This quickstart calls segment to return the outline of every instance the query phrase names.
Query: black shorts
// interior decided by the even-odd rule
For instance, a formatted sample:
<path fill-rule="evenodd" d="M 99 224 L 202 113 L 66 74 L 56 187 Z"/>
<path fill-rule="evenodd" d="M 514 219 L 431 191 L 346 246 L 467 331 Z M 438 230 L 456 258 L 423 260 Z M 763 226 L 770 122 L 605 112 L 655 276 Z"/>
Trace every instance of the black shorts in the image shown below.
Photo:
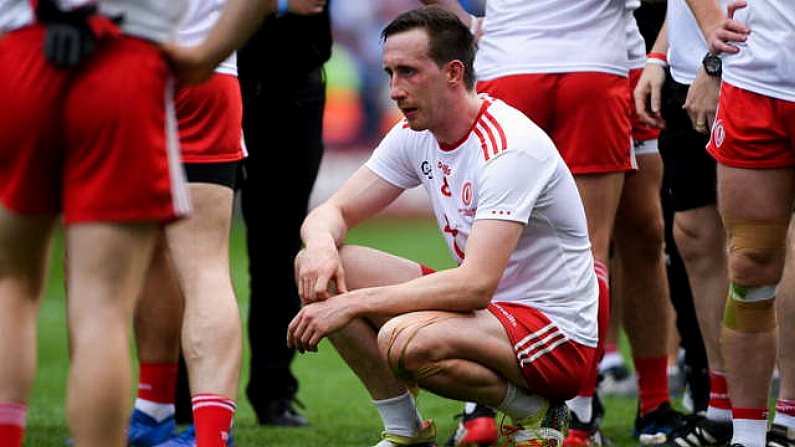
<path fill-rule="evenodd" d="M 705 149 L 710 136 L 696 132 L 687 113 L 682 107 L 685 102 L 689 86 L 675 82 L 669 75 L 663 90 L 663 101 L 661 113 L 666 122 L 666 127 L 661 133 L 659 139 L 659 149 L 664 165 L 666 183 L 670 189 L 672 204 L 674 212 L 685 211 L 717 203 L 717 191 L 716 162 Z"/>
<path fill-rule="evenodd" d="M 183 163 L 186 175 L 186 179 L 188 183 L 208 183 L 228 187 L 236 190 L 239 177 L 238 171 L 241 169 L 242 163 L 238 162 L 219 162 L 217 163 Z"/>

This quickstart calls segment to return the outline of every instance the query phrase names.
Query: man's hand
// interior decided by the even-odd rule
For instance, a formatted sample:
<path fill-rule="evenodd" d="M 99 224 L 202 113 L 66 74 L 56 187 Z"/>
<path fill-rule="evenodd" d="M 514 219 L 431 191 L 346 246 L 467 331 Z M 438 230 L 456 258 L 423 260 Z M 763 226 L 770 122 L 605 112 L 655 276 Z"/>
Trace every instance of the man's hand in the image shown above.
<path fill-rule="evenodd" d="M 683 107 L 687 112 L 691 120 L 694 129 L 700 133 L 707 134 L 711 128 L 715 118 L 719 96 L 721 80 L 717 77 L 707 75 L 703 68 L 699 70 L 696 78 L 689 88 L 686 100 Z"/>
<path fill-rule="evenodd" d="M 748 3 L 744 0 L 734 0 L 728 7 L 727 15 L 713 30 L 708 33 L 708 39 L 709 51 L 715 54 L 725 53 L 734 54 L 740 51 L 738 47 L 732 44 L 732 42 L 745 42 L 750 34 L 751 30 L 741 22 L 734 20 L 734 15 L 737 9 L 745 8 Z"/>
<path fill-rule="evenodd" d="M 302 249 L 295 258 L 295 277 L 302 303 L 306 304 L 329 299 L 332 295 L 330 288 L 334 285 L 336 293 L 346 293 L 347 289 L 345 281 L 345 274 L 339 254 L 335 247 L 325 247 L 321 248 Z"/>
<path fill-rule="evenodd" d="M 288 12 L 299 15 L 312 15 L 322 13 L 326 4 L 326 0 L 288 0 Z"/>
<path fill-rule="evenodd" d="M 665 69 L 659 65 L 651 64 L 647 64 L 644 68 L 634 91 L 634 97 L 635 107 L 639 118 L 643 122 L 656 127 L 661 128 L 665 127 L 665 122 L 662 117 L 661 112 L 661 102 L 662 90 L 666 77 Z"/>
<path fill-rule="evenodd" d="M 338 296 L 327 300 L 311 303 L 301 309 L 288 326 L 287 337 L 287 343 L 288 347 L 294 348 L 301 353 L 308 352 L 316 352 L 318 344 L 322 338 L 341 329 L 351 321 L 355 316 L 349 299 Z"/>

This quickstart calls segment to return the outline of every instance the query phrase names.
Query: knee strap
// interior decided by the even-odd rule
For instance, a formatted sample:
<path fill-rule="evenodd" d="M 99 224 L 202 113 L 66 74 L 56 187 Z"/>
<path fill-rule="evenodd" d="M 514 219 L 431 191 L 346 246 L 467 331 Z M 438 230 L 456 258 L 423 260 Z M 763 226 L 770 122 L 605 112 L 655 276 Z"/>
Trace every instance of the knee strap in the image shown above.
<path fill-rule="evenodd" d="M 408 347 L 417 334 L 420 330 L 433 324 L 453 317 L 452 316 L 442 315 L 435 315 L 420 321 L 418 321 L 396 329 L 392 333 L 389 340 L 387 352 L 387 362 L 398 378 L 411 383 L 417 380 L 417 375 L 424 377 L 438 373 L 439 370 L 434 370 L 432 365 L 424 366 L 419 368 L 416 375 L 407 369 L 405 367 L 405 355 Z M 397 365 L 392 365 L 392 351 L 398 339 L 406 331 L 405 340 L 402 345 L 399 356 L 397 360 Z"/>
<path fill-rule="evenodd" d="M 728 236 L 729 252 L 742 252 L 760 254 L 779 254 L 784 252 L 787 238 L 787 234 L 789 223 L 788 218 L 770 222 L 756 222 L 750 221 L 728 220 L 724 222 Z"/>
<path fill-rule="evenodd" d="M 725 308 L 723 322 L 724 326 L 735 331 L 748 333 L 769 332 L 774 330 L 776 326 L 776 318 L 774 304 L 776 285 L 752 287 L 745 287 L 730 283 L 730 289 Z"/>

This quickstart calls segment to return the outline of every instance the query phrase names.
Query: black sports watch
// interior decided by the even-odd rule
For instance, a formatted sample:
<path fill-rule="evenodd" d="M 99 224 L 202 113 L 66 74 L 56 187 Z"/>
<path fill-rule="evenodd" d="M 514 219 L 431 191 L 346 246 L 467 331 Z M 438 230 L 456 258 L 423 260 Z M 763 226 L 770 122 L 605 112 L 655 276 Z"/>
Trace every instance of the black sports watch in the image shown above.
<path fill-rule="evenodd" d="M 711 76 L 716 77 L 721 77 L 722 73 L 722 59 L 718 56 L 711 53 L 707 53 L 702 60 L 702 64 L 706 73 Z"/>

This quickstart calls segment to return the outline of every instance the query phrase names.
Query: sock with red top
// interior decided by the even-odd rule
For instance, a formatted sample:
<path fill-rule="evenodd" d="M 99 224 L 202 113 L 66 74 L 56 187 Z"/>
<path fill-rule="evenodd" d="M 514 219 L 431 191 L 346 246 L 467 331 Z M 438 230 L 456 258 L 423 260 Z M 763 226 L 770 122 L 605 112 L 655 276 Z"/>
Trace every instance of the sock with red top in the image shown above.
<path fill-rule="evenodd" d="M 0 445 L 7 447 L 22 447 L 24 436 L 26 421 L 27 406 L 21 403 L 7 402 L 0 402 Z"/>
<path fill-rule="evenodd" d="M 236 410 L 236 405 L 234 401 L 224 396 L 211 394 L 197 394 L 192 397 L 193 415 L 196 434 L 196 447 L 226 447 L 229 437 L 234 414 Z"/>
<path fill-rule="evenodd" d="M 716 371 L 710 370 L 709 374 L 710 380 L 710 394 L 706 417 L 710 420 L 722 422 L 730 422 L 732 418 L 731 409 L 731 402 L 728 393 L 727 383 L 724 373 Z"/>
<path fill-rule="evenodd" d="M 140 364 L 138 393 L 134 408 L 145 413 L 159 422 L 175 414 L 175 397 L 178 369 L 178 364 L 174 363 L 144 363 Z"/>
<path fill-rule="evenodd" d="M 766 408 L 732 408 L 733 428 L 733 436 L 730 445 L 736 444 L 740 444 L 747 447 L 762 447 L 766 445 L 767 422 L 767 417 L 768 413 Z"/>
<path fill-rule="evenodd" d="M 640 407 L 640 414 L 645 415 L 655 410 L 662 404 L 670 400 L 668 387 L 667 364 L 667 355 L 655 357 L 639 357 L 634 359 L 634 363 L 638 378 L 638 396 Z"/>
<path fill-rule="evenodd" d="M 779 399 L 776 404 L 776 414 L 774 420 L 774 424 L 782 425 L 791 429 L 795 429 L 795 400 L 791 400 Z"/>

